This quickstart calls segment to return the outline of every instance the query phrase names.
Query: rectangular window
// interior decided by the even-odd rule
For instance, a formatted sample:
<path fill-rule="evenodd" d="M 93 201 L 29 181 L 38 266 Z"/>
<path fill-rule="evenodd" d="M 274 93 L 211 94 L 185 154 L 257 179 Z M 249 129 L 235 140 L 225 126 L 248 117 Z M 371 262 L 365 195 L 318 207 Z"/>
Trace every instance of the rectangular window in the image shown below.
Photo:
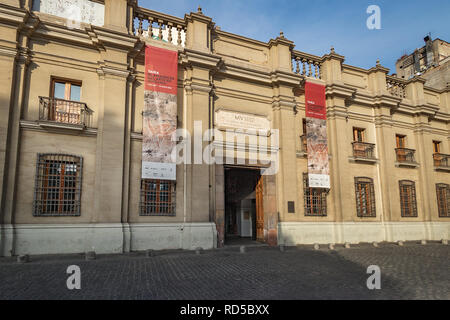
<path fill-rule="evenodd" d="M 433 141 L 433 152 L 436 153 L 440 153 L 441 148 L 440 145 L 441 147 L 441 142 L 439 141 Z"/>
<path fill-rule="evenodd" d="M 48 113 L 48 120 L 53 121 L 66 123 L 79 124 L 82 122 L 81 115 L 83 107 L 80 103 L 81 97 L 81 81 L 53 79 L 52 77 L 51 84 L 51 98 L 49 107 L 47 111 Z"/>
<path fill-rule="evenodd" d="M 323 188 L 310 188 L 308 184 L 308 174 L 304 173 L 303 176 L 304 203 L 305 207 L 305 216 L 327 216 L 327 204 L 326 197 L 328 193 L 328 190 Z"/>
<path fill-rule="evenodd" d="M 81 185 L 82 158 L 77 156 L 58 154 L 38 154 L 37 163 L 35 187 L 35 195 L 33 209 L 33 215 L 38 216 L 76 216 L 80 215 Z"/>
<path fill-rule="evenodd" d="M 406 136 L 404 135 L 396 135 L 396 144 L 397 148 L 406 148 Z"/>
<path fill-rule="evenodd" d="M 70 80 L 66 80 L 52 79 L 52 98 L 54 98 L 79 102 L 81 99 L 81 81 Z"/>
<path fill-rule="evenodd" d="M 401 217 L 417 217 L 417 210 L 416 197 L 415 182 L 406 180 L 400 180 L 399 183 L 400 190 L 401 212 Z"/>
<path fill-rule="evenodd" d="M 175 216 L 175 201 L 176 197 L 175 188 L 175 181 L 154 179 L 141 179 L 141 190 L 140 213 L 141 216 Z"/>
<path fill-rule="evenodd" d="M 361 128 L 355 128 L 354 126 L 353 131 L 353 140 L 356 142 L 364 142 L 365 140 L 365 129 Z"/>
<path fill-rule="evenodd" d="M 439 217 L 450 217 L 450 186 L 447 184 L 436 184 L 437 201 L 438 207 Z"/>
<path fill-rule="evenodd" d="M 375 203 L 374 186 L 372 178 L 360 177 L 355 177 L 355 187 L 356 197 L 357 217 L 375 217 L 376 215 Z"/>

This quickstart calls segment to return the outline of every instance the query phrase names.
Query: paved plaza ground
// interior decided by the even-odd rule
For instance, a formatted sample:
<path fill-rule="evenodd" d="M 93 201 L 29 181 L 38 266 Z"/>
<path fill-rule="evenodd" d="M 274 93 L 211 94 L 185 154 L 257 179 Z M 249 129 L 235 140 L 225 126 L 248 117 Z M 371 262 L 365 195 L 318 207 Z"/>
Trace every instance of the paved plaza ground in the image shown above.
<path fill-rule="evenodd" d="M 96 260 L 85 261 L 83 254 L 32 256 L 29 263 L 17 263 L 15 258 L 9 257 L 0 258 L 0 299 L 202 299 L 409 299 L 450 299 L 450 246 L 434 243 L 422 244 L 406 242 L 403 247 L 390 243 L 383 243 L 377 248 L 367 244 L 356 245 L 349 248 L 337 246 L 335 251 L 324 247 L 315 251 L 311 246 L 289 247 L 283 252 L 276 248 L 263 246 L 249 247 L 246 253 L 240 253 L 238 246 L 206 251 L 199 255 L 192 251 L 170 251 L 158 252 L 152 257 L 146 257 L 144 253 L 135 253 L 116 255 L 98 255 Z M 69 290 L 65 284 L 69 275 L 66 271 L 69 265 L 78 265 L 81 271 L 81 290 Z M 381 270 L 381 290 L 369 290 L 365 284 L 370 275 L 366 273 L 368 265 L 378 265 Z"/>

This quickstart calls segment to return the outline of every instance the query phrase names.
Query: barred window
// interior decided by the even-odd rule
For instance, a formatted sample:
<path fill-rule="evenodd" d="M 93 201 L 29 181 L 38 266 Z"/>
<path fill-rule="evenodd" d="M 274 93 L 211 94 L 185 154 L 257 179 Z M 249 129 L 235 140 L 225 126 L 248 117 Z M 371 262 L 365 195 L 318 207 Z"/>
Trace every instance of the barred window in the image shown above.
<path fill-rule="evenodd" d="M 447 184 L 438 183 L 440 184 L 436 184 L 436 188 L 437 198 L 439 217 L 450 217 L 450 186 Z"/>
<path fill-rule="evenodd" d="M 327 216 L 327 204 L 326 197 L 328 193 L 328 190 L 324 188 L 310 188 L 308 181 L 308 174 L 304 172 L 303 177 L 304 203 L 305 207 L 305 216 Z"/>
<path fill-rule="evenodd" d="M 33 208 L 33 216 L 79 216 L 80 212 L 81 196 L 82 158 L 78 156 L 59 154 L 38 154 L 37 161 L 35 187 L 35 192 Z"/>
<path fill-rule="evenodd" d="M 405 180 L 401 180 L 399 183 L 400 190 L 401 212 L 401 217 L 417 217 L 417 212 L 416 195 L 415 184 L 413 181 Z"/>
<path fill-rule="evenodd" d="M 375 217 L 376 215 L 375 197 L 373 179 L 366 177 L 355 177 L 355 187 L 356 197 L 357 217 Z"/>
<path fill-rule="evenodd" d="M 175 201 L 176 197 L 175 190 L 175 181 L 154 179 L 141 179 L 141 190 L 140 213 L 141 216 L 175 216 L 175 207 L 176 209 Z"/>

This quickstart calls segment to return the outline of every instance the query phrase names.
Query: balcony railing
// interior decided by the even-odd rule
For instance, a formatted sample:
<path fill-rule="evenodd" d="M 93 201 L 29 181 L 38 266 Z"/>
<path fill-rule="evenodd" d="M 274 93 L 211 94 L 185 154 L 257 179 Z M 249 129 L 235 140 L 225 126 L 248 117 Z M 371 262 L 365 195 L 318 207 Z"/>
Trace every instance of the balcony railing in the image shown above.
<path fill-rule="evenodd" d="M 352 142 L 353 151 L 353 155 L 355 158 L 370 159 L 375 159 L 374 151 L 375 145 L 376 144 L 361 142 Z"/>
<path fill-rule="evenodd" d="M 433 154 L 434 166 L 437 167 L 446 168 L 450 168 L 450 164 L 449 161 L 450 155 L 446 154 L 439 153 L 435 153 Z"/>
<path fill-rule="evenodd" d="M 406 96 L 405 88 L 406 86 L 406 81 L 392 76 L 386 76 L 386 83 L 387 89 L 390 94 L 401 98 L 405 98 Z"/>
<path fill-rule="evenodd" d="M 137 7 L 134 14 L 134 20 L 135 24 L 133 24 L 134 32 L 137 36 L 150 38 L 155 40 L 159 40 L 179 46 L 185 47 L 186 31 L 186 25 L 185 20 L 180 18 L 158 12 L 140 7 Z"/>
<path fill-rule="evenodd" d="M 402 163 L 410 164 L 414 164 L 416 163 L 415 158 L 415 150 L 411 149 L 403 148 L 397 148 L 395 149 L 396 153 L 397 162 Z"/>
<path fill-rule="evenodd" d="M 306 77 L 310 77 L 320 79 L 321 77 L 321 58 L 317 56 L 309 54 L 295 50 L 293 50 L 291 55 L 292 59 L 292 65 L 293 69 L 292 71 L 297 74 L 302 75 Z"/>
<path fill-rule="evenodd" d="M 74 101 L 60 99 L 47 97 L 39 97 L 40 104 L 39 107 L 39 120 L 79 125 L 86 127 L 90 127 L 91 125 L 93 111 L 87 107 L 85 103 Z"/>

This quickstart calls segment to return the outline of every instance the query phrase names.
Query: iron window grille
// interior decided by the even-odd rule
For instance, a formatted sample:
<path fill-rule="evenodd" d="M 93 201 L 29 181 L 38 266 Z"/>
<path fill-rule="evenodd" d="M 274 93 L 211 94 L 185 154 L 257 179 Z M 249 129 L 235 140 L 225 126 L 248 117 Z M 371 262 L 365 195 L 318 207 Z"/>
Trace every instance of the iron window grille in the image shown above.
<path fill-rule="evenodd" d="M 400 194 L 401 210 L 401 217 L 417 217 L 417 206 L 416 197 L 415 182 L 407 180 L 400 180 L 399 183 Z"/>
<path fill-rule="evenodd" d="M 364 177 L 355 177 L 355 187 L 356 199 L 357 217 L 376 217 L 376 208 L 375 201 L 374 184 L 372 178 Z"/>
<path fill-rule="evenodd" d="M 450 217 L 450 186 L 447 184 L 438 183 L 440 184 L 436 184 L 437 201 L 438 207 L 439 217 Z"/>
<path fill-rule="evenodd" d="M 82 157 L 72 155 L 58 154 L 38 154 L 37 158 L 33 212 L 33 216 L 80 216 L 81 196 L 82 164 Z"/>
<path fill-rule="evenodd" d="M 141 188 L 140 211 L 140 216 L 175 216 L 176 214 L 175 210 L 176 206 L 176 194 L 175 181 L 155 179 L 141 179 Z"/>
<path fill-rule="evenodd" d="M 305 209 L 305 216 L 327 216 L 327 200 L 326 198 L 328 193 L 328 189 L 322 188 L 315 188 L 309 187 L 308 174 L 304 172 L 303 177 L 304 203 Z"/>

